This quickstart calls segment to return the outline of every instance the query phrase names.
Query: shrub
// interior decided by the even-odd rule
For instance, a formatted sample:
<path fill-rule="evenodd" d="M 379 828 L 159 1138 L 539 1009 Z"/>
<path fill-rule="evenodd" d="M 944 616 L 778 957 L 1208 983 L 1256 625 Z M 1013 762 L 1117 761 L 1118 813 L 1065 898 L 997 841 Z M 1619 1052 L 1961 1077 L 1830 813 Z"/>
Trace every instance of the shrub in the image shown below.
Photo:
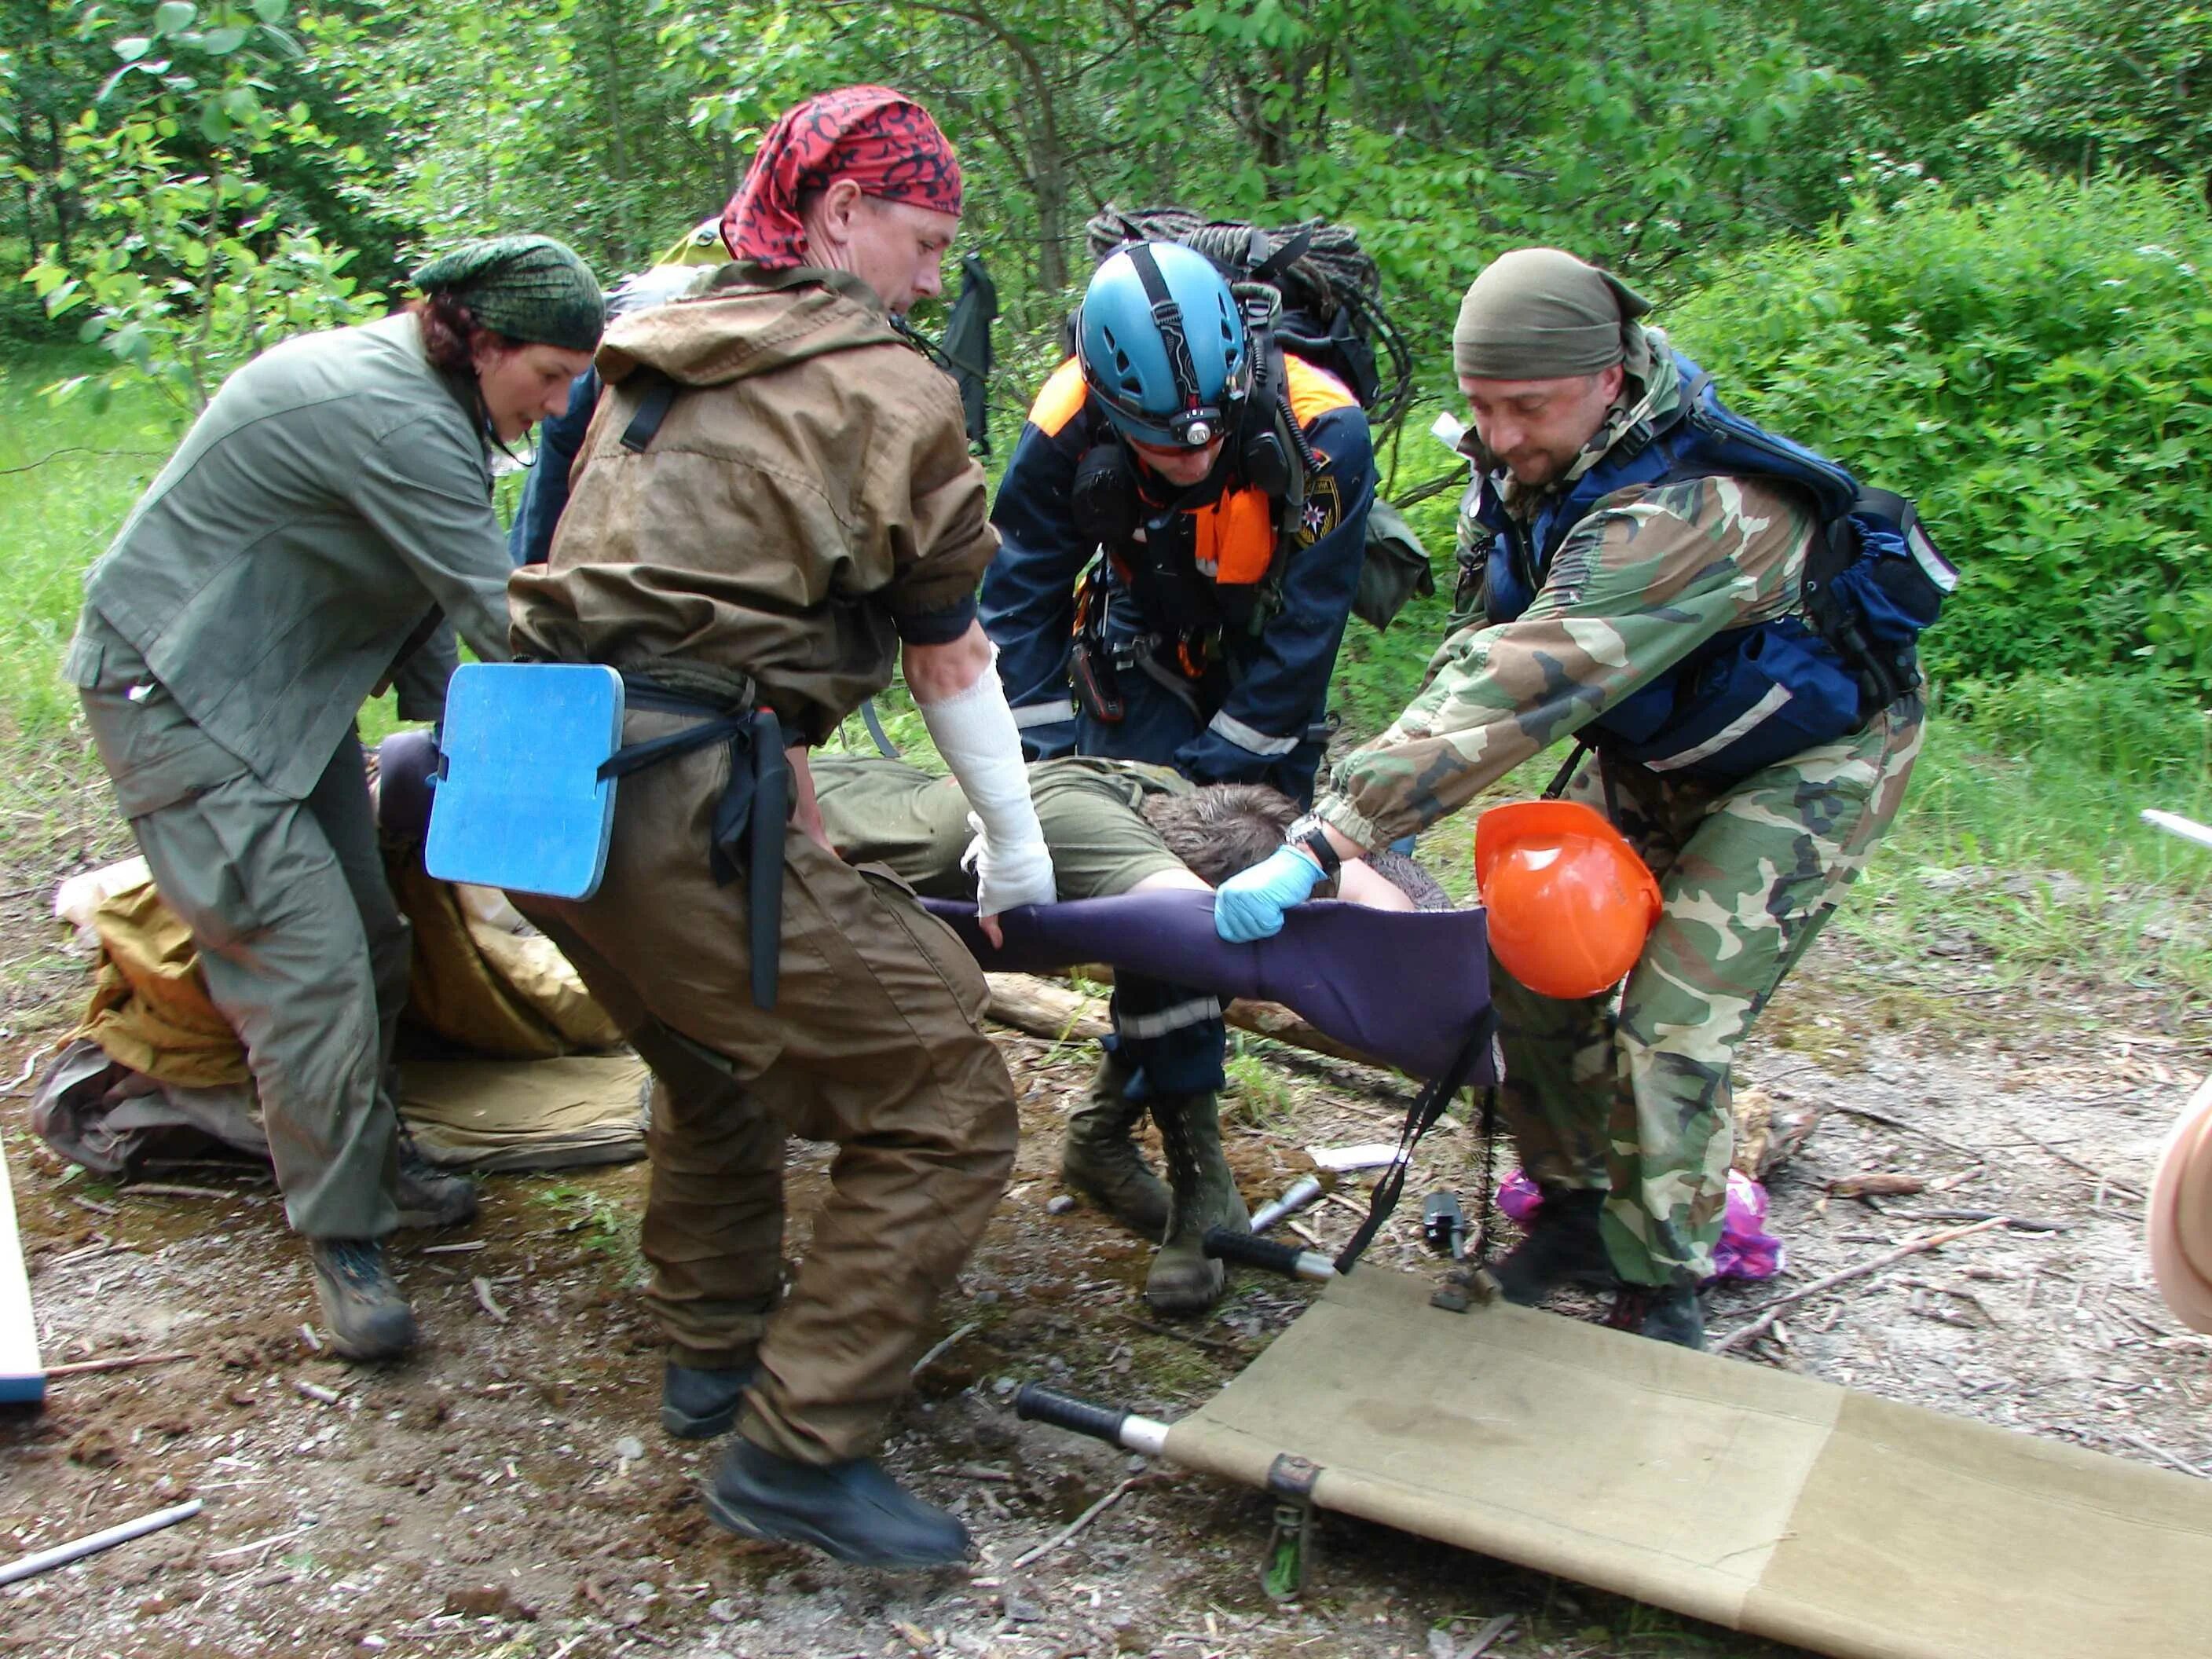
<path fill-rule="evenodd" d="M 2083 183 L 2028 176 L 1997 199 L 1966 205 L 1932 186 L 1886 211 L 1865 203 L 1814 240 L 1777 244 L 1736 261 L 1668 317 L 1679 343 L 1715 374 L 1733 405 L 1847 462 L 1866 479 L 1912 495 L 1964 580 L 1924 654 L 1936 675 L 2009 678 L 2027 672 L 2095 676 L 2150 665 L 2180 690 L 2212 691 L 2212 484 L 2206 465 L 2212 451 L 2212 224 L 2188 191 L 2116 178 Z"/>

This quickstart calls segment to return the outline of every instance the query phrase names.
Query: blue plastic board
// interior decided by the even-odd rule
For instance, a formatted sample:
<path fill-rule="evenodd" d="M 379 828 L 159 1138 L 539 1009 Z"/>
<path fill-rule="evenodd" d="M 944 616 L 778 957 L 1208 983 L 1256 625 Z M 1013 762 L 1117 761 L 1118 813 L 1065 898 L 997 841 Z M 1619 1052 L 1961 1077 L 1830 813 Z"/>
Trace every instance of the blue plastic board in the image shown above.
<path fill-rule="evenodd" d="M 615 782 L 598 778 L 598 769 L 619 744 L 625 697 L 617 672 L 596 665 L 465 664 L 449 682 L 441 742 L 441 774 L 434 788 L 425 852 L 426 868 L 434 878 L 568 899 L 586 899 L 595 891 L 603 872 L 615 806 Z"/>
<path fill-rule="evenodd" d="M 43 1401 L 46 1386 L 45 1371 L 39 1355 L 27 1270 L 19 1240 L 14 1203 L 6 1164 L 4 1146 L 0 1146 L 0 1402 L 36 1402 Z"/>

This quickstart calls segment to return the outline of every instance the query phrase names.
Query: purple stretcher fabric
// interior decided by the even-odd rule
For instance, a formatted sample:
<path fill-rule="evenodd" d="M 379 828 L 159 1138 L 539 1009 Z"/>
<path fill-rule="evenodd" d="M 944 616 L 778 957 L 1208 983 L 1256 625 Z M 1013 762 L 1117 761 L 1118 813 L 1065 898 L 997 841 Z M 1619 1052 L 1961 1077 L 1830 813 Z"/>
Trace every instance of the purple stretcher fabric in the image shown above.
<path fill-rule="evenodd" d="M 1281 934 L 1251 944 L 1231 944 L 1215 933 L 1212 893 L 1170 890 L 1017 908 L 1000 917 L 1007 946 L 997 951 L 982 937 L 972 903 L 928 899 L 923 904 L 954 928 L 986 970 L 1024 971 L 1098 962 L 1230 999 L 1240 997 L 1279 1002 L 1337 1041 L 1425 1079 L 1447 1068 L 1488 1002 L 1486 926 L 1481 909 L 1388 912 L 1339 902 L 1311 902 L 1288 911 Z M 428 732 L 403 732 L 386 738 L 380 749 L 380 823 L 387 832 L 419 840 L 427 823 L 436 751 Z M 1497 1081 L 1495 1048 L 1470 1079 L 1480 1086 Z"/>
<path fill-rule="evenodd" d="M 986 970 L 1021 972 L 1095 962 L 1214 993 L 1224 1000 L 1237 997 L 1281 1002 L 1326 1035 L 1417 1076 L 1428 1078 L 1447 1068 L 1488 1002 L 1486 921 L 1481 909 L 1397 913 L 1337 902 L 1311 902 L 1288 911 L 1281 934 L 1248 945 L 1225 942 L 1215 933 L 1212 893 L 1170 890 L 1016 908 L 999 918 L 1007 945 L 995 951 L 981 935 L 973 904 L 924 899 L 925 906 L 955 929 Z M 1496 1081 L 1494 1052 L 1480 1064 L 1471 1081 L 1483 1086 Z"/>

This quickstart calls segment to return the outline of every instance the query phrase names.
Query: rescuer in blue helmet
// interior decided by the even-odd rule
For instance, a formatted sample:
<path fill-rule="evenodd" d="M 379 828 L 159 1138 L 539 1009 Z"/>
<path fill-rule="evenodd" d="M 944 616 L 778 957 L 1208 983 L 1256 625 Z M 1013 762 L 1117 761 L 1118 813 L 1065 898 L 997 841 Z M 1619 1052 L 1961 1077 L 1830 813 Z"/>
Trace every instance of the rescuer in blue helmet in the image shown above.
<path fill-rule="evenodd" d="M 983 578 L 980 610 L 1030 759 L 1084 754 L 1165 765 L 1199 784 L 1266 783 L 1306 804 L 1326 742 L 1328 686 L 1363 563 L 1374 467 L 1367 419 L 1351 389 L 1273 342 L 1271 289 L 1232 285 L 1206 254 L 1174 241 L 1130 241 L 1109 252 L 1092 276 L 1072 330 L 1075 351 L 1037 394 L 993 507 L 1002 547 Z M 1070 1121 L 1062 1175 L 1133 1229 L 1166 1241 L 1148 1276 L 1146 1298 L 1163 1312 L 1203 1310 L 1221 1293 L 1222 1270 L 1199 1250 L 1206 1226 L 1246 1224 L 1243 1206 L 1221 1153 L 1214 1094 L 1224 1084 L 1219 1004 L 1209 994 L 1125 976 L 1116 984 L 1115 1035 L 1088 1101 Z M 1169 1182 L 1148 1170 L 1130 1136 L 1148 1109 L 1162 1133 Z"/>

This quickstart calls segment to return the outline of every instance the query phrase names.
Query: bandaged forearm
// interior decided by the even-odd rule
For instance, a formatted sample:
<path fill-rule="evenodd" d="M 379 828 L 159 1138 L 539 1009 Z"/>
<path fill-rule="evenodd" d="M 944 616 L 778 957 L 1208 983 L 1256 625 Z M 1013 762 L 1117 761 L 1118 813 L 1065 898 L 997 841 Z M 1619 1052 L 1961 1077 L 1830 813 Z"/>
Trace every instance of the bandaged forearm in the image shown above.
<path fill-rule="evenodd" d="M 978 853 L 979 906 L 986 915 L 1024 904 L 1053 902 L 1055 896 L 1051 863 L 1031 799 L 1018 731 L 996 670 L 996 651 L 972 685 L 942 700 L 917 705 L 932 739 L 969 802 L 981 837 Z"/>

